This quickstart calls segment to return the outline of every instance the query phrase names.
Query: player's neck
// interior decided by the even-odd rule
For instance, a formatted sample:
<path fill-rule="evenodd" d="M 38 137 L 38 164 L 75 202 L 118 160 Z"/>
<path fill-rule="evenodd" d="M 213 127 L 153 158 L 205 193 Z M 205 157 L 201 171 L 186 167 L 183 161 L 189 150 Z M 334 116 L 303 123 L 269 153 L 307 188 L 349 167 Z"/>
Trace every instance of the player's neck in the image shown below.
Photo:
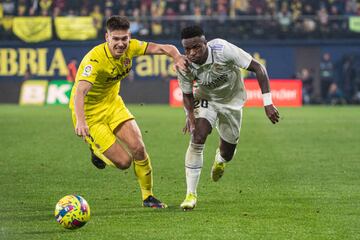
<path fill-rule="evenodd" d="M 111 52 L 113 51 L 111 49 L 110 51 L 112 58 L 116 59 L 116 60 L 120 58 L 121 56 L 122 55 L 116 56 L 115 53 Z"/>

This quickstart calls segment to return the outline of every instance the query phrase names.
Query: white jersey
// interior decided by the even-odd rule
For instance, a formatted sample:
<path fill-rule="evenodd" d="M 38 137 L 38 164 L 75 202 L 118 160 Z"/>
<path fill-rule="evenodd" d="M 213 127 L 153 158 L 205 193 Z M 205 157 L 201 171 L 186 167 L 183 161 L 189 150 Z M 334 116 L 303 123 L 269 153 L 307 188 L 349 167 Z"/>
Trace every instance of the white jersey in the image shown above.
<path fill-rule="evenodd" d="M 242 102 L 245 102 L 246 98 L 246 93 L 243 80 L 241 75 L 240 68 L 247 69 L 252 59 L 251 55 L 234 45 L 222 39 L 214 39 L 207 43 L 209 53 L 206 62 L 201 65 L 191 63 L 188 73 L 178 72 L 178 78 L 180 87 L 185 94 L 192 93 L 194 81 L 196 81 L 195 90 L 195 98 L 204 99 L 211 101 L 224 102 L 228 102 L 232 100 L 236 97 Z"/>

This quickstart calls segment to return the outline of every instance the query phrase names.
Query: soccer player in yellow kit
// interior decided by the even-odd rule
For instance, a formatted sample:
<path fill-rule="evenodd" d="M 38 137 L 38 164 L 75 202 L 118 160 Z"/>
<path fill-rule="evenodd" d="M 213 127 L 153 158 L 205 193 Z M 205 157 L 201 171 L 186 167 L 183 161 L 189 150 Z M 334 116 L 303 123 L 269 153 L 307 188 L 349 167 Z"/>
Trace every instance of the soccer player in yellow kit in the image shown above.
<path fill-rule="evenodd" d="M 70 107 L 76 134 L 81 137 L 89 144 L 92 155 L 92 162 L 97 168 L 102 169 L 107 165 L 111 165 L 120 169 L 128 169 L 134 162 L 134 168 L 142 193 L 143 207 L 166 208 L 166 204 L 155 198 L 152 191 L 152 169 L 149 156 L 145 148 L 140 130 L 133 116 L 127 108 L 119 95 L 120 81 L 126 77 L 131 70 L 133 57 L 148 54 L 165 54 L 173 58 L 176 66 L 185 69 L 185 60 L 174 45 L 165 45 L 131 39 L 129 30 L 130 24 L 126 17 L 118 16 L 112 16 L 107 21 L 106 25 L 107 31 L 105 36 L 106 42 L 95 47 L 85 55 L 79 67 L 70 100 Z"/>

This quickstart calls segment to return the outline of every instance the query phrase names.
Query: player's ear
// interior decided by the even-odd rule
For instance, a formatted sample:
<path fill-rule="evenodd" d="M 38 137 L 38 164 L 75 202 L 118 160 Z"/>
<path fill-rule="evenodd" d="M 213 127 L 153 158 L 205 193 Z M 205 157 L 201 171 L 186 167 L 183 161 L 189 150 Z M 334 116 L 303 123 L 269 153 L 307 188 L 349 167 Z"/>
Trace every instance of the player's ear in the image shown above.
<path fill-rule="evenodd" d="M 105 33 L 105 40 L 108 42 L 109 35 L 107 31 Z"/>
<path fill-rule="evenodd" d="M 206 45 L 207 43 L 207 41 L 204 35 L 201 37 L 204 44 Z"/>

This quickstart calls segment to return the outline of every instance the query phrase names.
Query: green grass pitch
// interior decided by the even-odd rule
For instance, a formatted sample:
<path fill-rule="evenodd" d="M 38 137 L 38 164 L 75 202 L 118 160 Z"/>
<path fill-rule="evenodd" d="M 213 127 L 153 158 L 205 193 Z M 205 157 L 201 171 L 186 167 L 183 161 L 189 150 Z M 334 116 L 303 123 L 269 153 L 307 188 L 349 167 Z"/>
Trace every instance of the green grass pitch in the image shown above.
<path fill-rule="evenodd" d="M 240 143 L 235 158 L 227 167 L 223 179 L 215 184 L 210 178 L 210 171 L 218 141 L 218 136 L 215 130 L 209 138 L 205 150 L 204 166 L 198 190 L 198 205 L 193 212 L 183 212 L 178 208 L 185 195 L 184 156 L 189 138 L 181 133 L 184 122 L 183 110 L 153 105 L 129 105 L 142 131 L 147 149 L 151 157 L 154 171 L 154 190 L 157 196 L 168 204 L 170 208 L 163 210 L 145 209 L 141 207 L 140 192 L 132 169 L 122 171 L 112 168 L 98 170 L 90 164 L 88 147 L 74 135 L 69 110 L 65 107 L 25 107 L 0 105 L 0 239 L 165 239 L 317 239 L 360 239 L 360 107 L 322 107 L 280 108 L 281 124 L 273 125 L 266 118 L 262 108 L 245 108 Z M 56 202 L 66 194 L 79 194 L 89 202 L 91 209 L 91 220 L 83 228 L 74 231 L 66 230 L 56 223 L 53 214 Z"/>

